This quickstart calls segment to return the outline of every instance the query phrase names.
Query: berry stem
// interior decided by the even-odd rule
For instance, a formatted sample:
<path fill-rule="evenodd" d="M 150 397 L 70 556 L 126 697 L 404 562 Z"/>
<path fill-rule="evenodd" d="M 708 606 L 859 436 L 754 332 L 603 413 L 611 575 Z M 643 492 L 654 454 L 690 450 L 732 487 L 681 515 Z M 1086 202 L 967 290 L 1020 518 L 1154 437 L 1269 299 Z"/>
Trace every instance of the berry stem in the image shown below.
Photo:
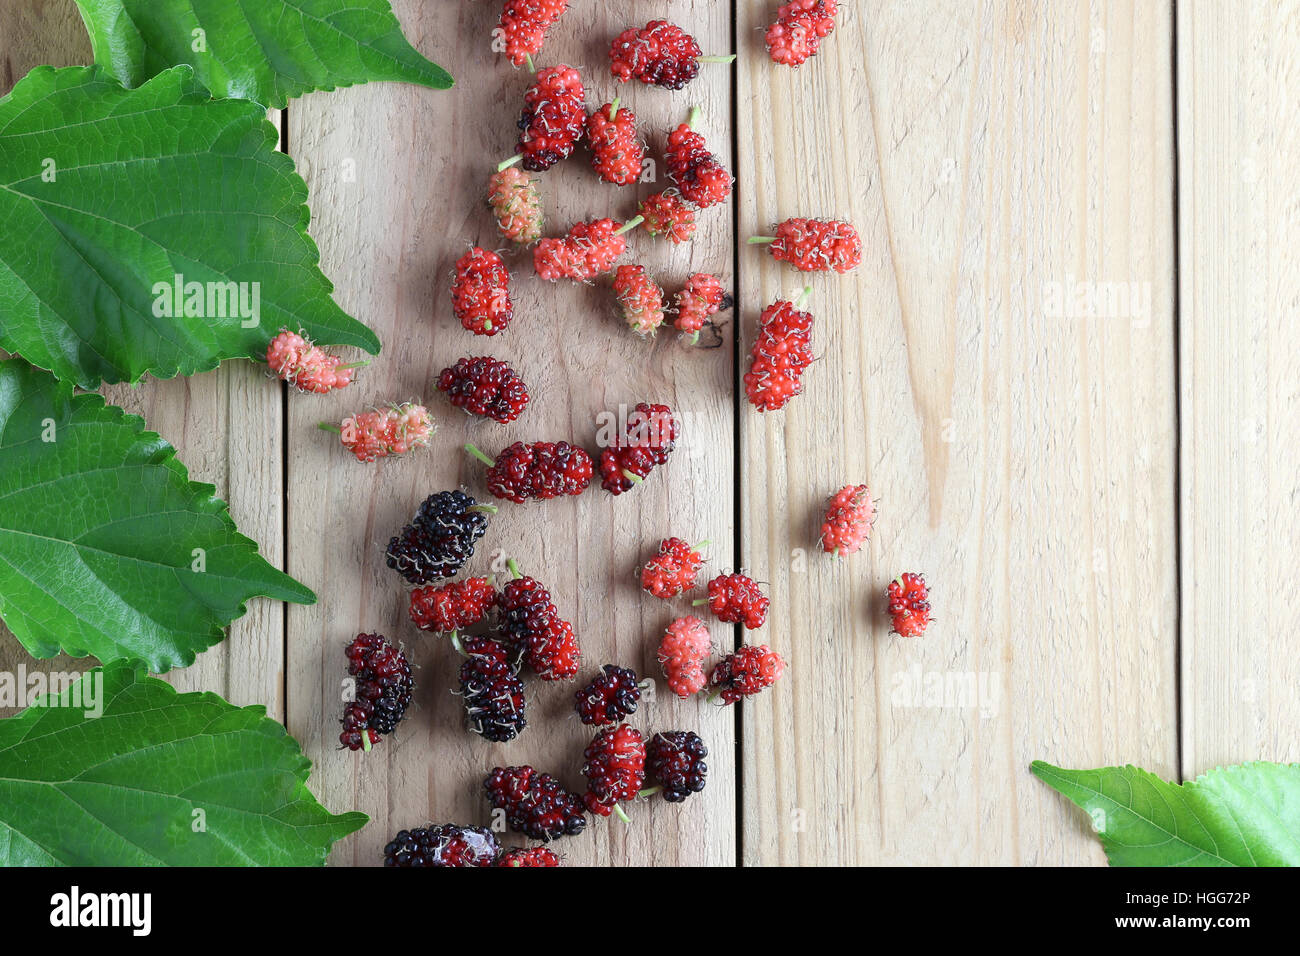
<path fill-rule="evenodd" d="M 495 514 L 499 512 L 499 507 L 484 503 L 482 504 L 477 504 L 466 509 L 467 511 L 491 514 Z"/>
<path fill-rule="evenodd" d="M 363 752 L 368 753 L 371 751 L 373 746 L 370 740 L 369 729 L 363 728 L 361 732 L 361 739 Z"/>
<path fill-rule="evenodd" d="M 464 446 L 465 451 L 482 462 L 490 467 L 495 467 L 495 461 L 489 457 L 471 443 L 466 443 Z"/>
<path fill-rule="evenodd" d="M 692 601 L 692 606 L 700 606 L 708 603 L 709 598 L 700 598 Z"/>
<path fill-rule="evenodd" d="M 503 171 L 516 163 L 521 162 L 523 158 L 522 154 L 517 154 L 499 163 L 496 168 L 498 172 Z"/>
<path fill-rule="evenodd" d="M 700 331 L 695 331 L 684 337 L 686 346 L 697 346 L 700 336 Z"/>
<path fill-rule="evenodd" d="M 737 55 L 733 54 L 731 55 L 711 55 L 701 56 L 697 58 L 697 62 L 704 63 L 730 63 L 736 61 Z"/>
<path fill-rule="evenodd" d="M 507 559 L 507 566 L 511 573 L 514 579 L 520 579 L 522 576 L 517 564 L 513 558 Z"/>
<path fill-rule="evenodd" d="M 337 434 L 341 434 L 341 428 L 331 423 L 325 422 L 320 422 L 317 427 L 321 430 L 331 432 Z"/>
<path fill-rule="evenodd" d="M 630 824 L 631 820 L 623 810 L 619 804 L 615 803 L 613 806 L 613 811 L 623 823 Z"/>
<path fill-rule="evenodd" d="M 637 795 L 638 799 L 652 796 L 658 793 L 663 789 L 662 785 L 657 785 L 652 787 L 640 790 Z"/>
<path fill-rule="evenodd" d="M 644 479 L 627 469 L 623 469 L 622 472 L 623 476 L 637 485 L 643 484 Z"/>
<path fill-rule="evenodd" d="M 702 113 L 701 107 L 697 106 L 693 106 L 689 114 L 687 124 L 688 127 L 693 130 L 698 120 Z"/>
<path fill-rule="evenodd" d="M 526 65 L 530 73 L 536 75 L 536 70 L 531 55 L 532 54 L 525 54 Z"/>
<path fill-rule="evenodd" d="M 464 657 L 468 657 L 459 639 L 457 630 L 450 632 L 450 640 L 453 647 L 457 653 Z"/>
<path fill-rule="evenodd" d="M 721 690 L 715 690 L 706 697 L 705 702 L 707 704 L 712 704 L 719 698 L 722 692 Z"/>
<path fill-rule="evenodd" d="M 813 292 L 811 284 L 807 286 L 805 286 L 799 297 L 794 304 L 796 309 L 802 309 Z"/>
<path fill-rule="evenodd" d="M 748 237 L 747 244 L 765 244 L 777 242 L 777 237 L 773 236 L 759 235 Z"/>
<path fill-rule="evenodd" d="M 338 369 L 343 370 L 365 367 L 371 364 L 370 360 L 363 360 L 346 364 L 338 366 Z"/>
<path fill-rule="evenodd" d="M 699 551 L 707 547 L 711 544 L 711 540 L 705 539 L 696 544 L 692 546 L 692 550 Z"/>
<path fill-rule="evenodd" d="M 614 232 L 614 235 L 620 235 L 633 229 L 644 221 L 644 217 L 639 215 L 624 223 L 619 229 Z"/>
<path fill-rule="evenodd" d="M 621 97 L 615 97 L 611 104 L 609 118 L 611 122 L 615 120 L 618 110 Z"/>

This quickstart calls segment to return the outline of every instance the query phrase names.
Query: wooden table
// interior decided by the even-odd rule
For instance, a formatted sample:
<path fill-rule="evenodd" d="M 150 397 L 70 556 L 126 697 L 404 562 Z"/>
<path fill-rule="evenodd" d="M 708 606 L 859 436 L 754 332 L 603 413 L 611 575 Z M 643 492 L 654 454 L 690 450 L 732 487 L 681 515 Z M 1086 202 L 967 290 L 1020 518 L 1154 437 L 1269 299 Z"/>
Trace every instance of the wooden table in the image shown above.
<path fill-rule="evenodd" d="M 427 493 L 457 486 L 482 494 L 482 468 L 458 450 L 469 439 L 494 451 L 513 439 L 593 442 L 596 414 L 643 400 L 668 402 L 685 418 L 684 447 L 640 490 L 501 509 L 470 568 L 485 573 L 506 553 L 544 580 L 576 627 L 590 666 L 613 661 L 659 676 L 654 652 L 664 625 L 687 608 L 641 595 L 633 570 L 662 535 L 712 539 L 709 570 L 744 566 L 771 589 L 772 615 L 755 637 L 789 658 L 790 674 L 771 692 L 727 710 L 659 695 L 635 720 L 643 729 L 696 728 L 711 746 L 709 789 L 680 807 L 656 802 L 559 844 L 570 864 L 1078 864 L 1104 860 L 1081 815 L 1027 773 L 1034 757 L 1073 767 L 1132 762 L 1177 779 L 1243 759 L 1298 760 L 1298 641 L 1300 304 L 1300 5 L 1294 2 L 853 2 L 818 58 L 795 72 L 770 64 L 761 43 L 776 0 L 644 2 L 625 14 L 576 0 L 541 57 L 583 67 L 592 104 L 622 93 L 659 158 L 666 132 L 699 104 L 702 132 L 737 175 L 736 205 L 704 213 L 695 242 L 675 250 L 638 235 L 634 254 L 671 288 L 695 270 L 718 271 L 738 299 L 719 348 L 690 351 L 668 335 L 642 342 L 618 324 L 607 286 L 544 285 L 515 257 L 516 323 L 497 339 L 471 339 L 451 317 L 447 286 L 453 262 L 471 243 L 498 244 L 481 193 L 492 164 L 512 151 L 518 105 L 529 78 L 489 51 L 498 3 L 397 1 L 396 10 L 414 44 L 457 77 L 452 93 L 384 83 L 307 96 L 287 108 L 286 146 L 310 186 L 314 236 L 341 306 L 380 332 L 384 354 L 341 396 L 288 395 L 250 363 L 233 362 L 206 376 L 107 391 L 175 444 L 196 478 L 215 483 L 242 529 L 321 598 L 312 608 L 255 602 L 224 642 L 169 680 L 269 707 L 314 760 L 312 788 L 331 809 L 363 809 L 373 823 L 334 850 L 332 862 L 374 864 L 392 831 L 430 821 L 487 822 L 478 781 L 494 764 L 531 762 L 576 784 L 587 731 L 571 716 L 572 685 L 533 687 L 529 728 L 517 742 L 492 746 L 462 730 L 451 649 L 409 626 L 404 585 L 383 565 L 384 544 Z M 759 309 L 803 282 L 742 241 L 790 215 L 849 218 L 864 236 L 864 265 L 850 277 L 813 277 L 817 356 L 804 394 L 781 413 L 756 414 L 738 389 Z M 367 756 L 335 750 L 343 644 L 361 629 L 404 640 L 419 667 L 416 708 L 399 733 Z M 687 26 L 709 52 L 739 52 L 737 67 L 711 65 L 682 93 L 614 84 L 603 64 L 611 35 L 660 14 Z M 367 467 L 353 462 L 316 423 L 377 402 L 426 398 L 441 423 L 431 452 Z M 536 400 L 516 425 L 475 424 L 435 396 L 430 378 L 464 353 L 507 358 L 529 382 Z M 89 50 L 70 0 L 21 0 L 0 11 L 5 90 L 34 64 L 88 62 Z M 881 505 L 869 550 L 837 563 L 816 550 L 823 501 L 842 484 L 867 480 Z M 549 232 L 584 217 L 633 215 L 633 191 L 598 184 L 580 159 L 543 176 Z M 881 608 L 884 584 L 904 569 L 927 574 L 938 621 L 920 641 L 889 636 Z M 715 621 L 714 640 L 726 649 L 743 636 Z M 0 664 L 24 658 L 6 634 Z"/>

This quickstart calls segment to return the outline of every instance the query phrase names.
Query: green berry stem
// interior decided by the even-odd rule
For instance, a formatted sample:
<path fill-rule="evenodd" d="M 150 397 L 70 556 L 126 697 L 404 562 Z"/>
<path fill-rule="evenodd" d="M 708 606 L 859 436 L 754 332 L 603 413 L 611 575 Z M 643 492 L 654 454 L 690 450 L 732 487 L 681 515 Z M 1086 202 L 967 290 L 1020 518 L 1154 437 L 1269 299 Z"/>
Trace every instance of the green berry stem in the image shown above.
<path fill-rule="evenodd" d="M 537 71 L 534 65 L 531 55 L 526 53 L 525 58 L 527 67 L 530 73 L 535 75 Z"/>
<path fill-rule="evenodd" d="M 685 336 L 685 343 L 688 347 L 697 345 L 700 337 L 700 331 L 695 331 Z"/>
<path fill-rule="evenodd" d="M 692 546 L 692 550 L 699 551 L 707 547 L 711 544 L 711 540 L 705 539 L 696 544 Z"/>
<path fill-rule="evenodd" d="M 687 126 L 693 130 L 698 120 L 702 113 L 701 107 L 697 106 L 693 106 L 688 117 Z"/>
<path fill-rule="evenodd" d="M 488 456 L 471 443 L 466 443 L 464 446 L 465 451 L 482 462 L 490 467 L 495 467 L 495 461 Z"/>
<path fill-rule="evenodd" d="M 623 469 L 622 473 L 624 477 L 638 485 L 643 483 L 644 479 L 636 475 L 627 469 Z"/>
<path fill-rule="evenodd" d="M 702 63 L 729 63 L 733 62 L 737 59 L 737 55 L 734 54 L 730 55 L 711 55 L 701 56 L 697 58 L 697 62 Z"/>
<path fill-rule="evenodd" d="M 466 509 L 467 511 L 491 514 L 495 514 L 499 512 L 499 508 L 496 506 L 484 503 L 477 504 Z"/>
<path fill-rule="evenodd" d="M 458 632 L 453 630 L 450 634 L 450 640 L 452 645 L 456 652 L 462 656 L 467 657 L 468 656 L 459 640 Z"/>
<path fill-rule="evenodd" d="M 373 746 L 369 738 L 369 732 L 368 728 L 362 728 L 361 735 L 362 748 L 364 753 L 368 753 L 371 751 Z"/>
<path fill-rule="evenodd" d="M 621 97 L 616 97 L 611 104 L 609 117 L 611 122 L 615 120 L 618 110 Z"/>
<path fill-rule="evenodd" d="M 323 431 L 331 432 L 337 434 L 341 434 L 341 428 L 331 423 L 325 422 L 318 423 L 318 428 Z"/>
<path fill-rule="evenodd" d="M 772 243 L 777 241 L 777 237 L 773 236 L 759 235 L 748 237 L 747 244 L 763 244 Z"/>
<path fill-rule="evenodd" d="M 365 367 L 371 364 L 370 360 L 362 360 L 353 363 L 345 364 L 338 366 L 338 369 L 343 370 L 359 368 Z"/>
<path fill-rule="evenodd" d="M 706 697 L 705 702 L 707 704 L 712 704 L 721 696 L 722 690 L 715 690 Z"/>
<path fill-rule="evenodd" d="M 652 796 L 658 793 L 663 789 L 662 785 L 657 785 L 639 791 L 637 795 L 638 799 Z"/>
<path fill-rule="evenodd" d="M 507 559 L 507 566 L 511 573 L 514 579 L 518 579 L 523 576 L 517 564 L 513 558 Z"/>
<path fill-rule="evenodd" d="M 794 304 L 795 304 L 796 309 L 802 309 L 811 295 L 813 290 L 811 285 L 806 285 L 799 297 Z"/>
<path fill-rule="evenodd" d="M 523 158 L 522 154 L 517 153 L 509 158 L 500 162 L 496 168 L 497 172 L 503 171 L 516 163 L 521 162 Z"/>
<path fill-rule="evenodd" d="M 623 823 L 630 824 L 631 820 L 623 810 L 619 804 L 615 803 L 613 806 L 613 811 Z"/>
<path fill-rule="evenodd" d="M 614 233 L 614 235 L 620 235 L 633 229 L 644 221 L 644 217 L 639 215 L 627 221 L 618 229 Z"/>
<path fill-rule="evenodd" d="M 692 606 L 700 606 L 708 603 L 709 598 L 700 598 L 692 601 Z"/>

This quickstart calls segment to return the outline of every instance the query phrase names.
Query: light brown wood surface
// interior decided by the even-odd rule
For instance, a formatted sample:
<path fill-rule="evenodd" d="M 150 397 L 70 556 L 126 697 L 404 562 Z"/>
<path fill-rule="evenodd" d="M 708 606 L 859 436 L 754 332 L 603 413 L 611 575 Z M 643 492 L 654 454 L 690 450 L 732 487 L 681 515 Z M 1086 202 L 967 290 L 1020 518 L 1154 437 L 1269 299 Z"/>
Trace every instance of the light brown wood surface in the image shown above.
<path fill-rule="evenodd" d="M 1300 4 L 1264 2 L 1229 4 L 1180 3 L 1178 28 L 1179 230 L 1183 268 L 1180 275 L 1181 449 L 1183 768 L 1188 777 L 1247 758 L 1287 761 L 1300 760 L 1297 634 L 1300 630 L 1300 594 L 1292 573 L 1300 534 L 1297 391 L 1300 386 L 1300 333 L 1296 306 L 1300 293 L 1300 133 L 1293 118 L 1300 88 Z"/>
<path fill-rule="evenodd" d="M 1033 758 L 1073 768 L 1135 762 L 1171 779 L 1246 759 L 1296 760 L 1296 591 L 1287 574 L 1297 533 L 1294 415 L 1297 137 L 1291 117 L 1300 87 L 1300 8 L 1294 3 L 1011 2 L 849 3 L 819 57 L 795 72 L 769 63 L 761 39 L 777 0 L 728 4 L 657 0 L 626 9 L 575 0 L 538 61 L 579 66 L 593 107 L 621 93 L 661 164 L 665 133 L 699 104 L 710 145 L 737 173 L 736 205 L 703 212 L 696 241 L 676 250 L 636 232 L 628 260 L 644 262 L 671 291 L 692 271 L 717 271 L 738 299 L 717 349 L 685 349 L 670 333 L 642 342 L 619 324 L 608 285 L 543 284 L 526 254 L 510 254 L 516 317 L 504 335 L 472 338 L 452 316 L 448 287 L 454 260 L 472 244 L 500 247 L 482 192 L 494 164 L 512 152 L 526 75 L 489 49 L 498 3 L 397 1 L 395 10 L 413 44 L 457 77 L 450 93 L 384 83 L 306 96 L 288 107 L 288 148 L 310 188 L 311 231 L 342 307 L 377 330 L 386 348 L 350 389 L 329 397 L 286 395 L 251 364 L 108 393 L 175 444 L 194 478 L 214 483 L 242 530 L 321 598 L 312 608 L 255 600 L 224 642 L 169 679 L 282 717 L 314 762 L 311 788 L 331 810 L 363 809 L 373 822 L 334 851 L 333 864 L 374 864 L 394 830 L 430 822 L 488 823 L 479 781 L 494 764 L 531 763 L 576 787 L 588 732 L 571 713 L 573 686 L 530 683 L 529 728 L 511 744 L 491 745 L 464 731 L 452 649 L 408 623 L 406 584 L 383 564 L 385 544 L 429 493 L 459 486 L 483 499 L 483 468 L 459 450 L 469 440 L 493 454 L 513 440 L 571 440 L 595 449 L 596 415 L 644 400 L 672 404 L 685 424 L 680 450 L 639 490 L 501 508 L 468 570 L 487 575 L 508 555 L 546 584 L 583 642 L 585 676 L 610 661 L 658 678 L 656 699 L 633 719 L 642 730 L 697 729 L 711 747 L 709 789 L 680 807 L 653 802 L 556 844 L 570 865 L 1069 864 L 1104 861 L 1083 815 L 1028 774 Z M 672 700 L 654 657 L 663 626 L 690 607 L 641 595 L 633 571 L 663 535 L 712 540 L 707 574 L 742 565 L 771 591 L 772 615 L 759 632 L 712 623 L 720 651 L 744 640 L 772 645 L 791 665 L 779 686 L 734 709 Z M 739 387 L 760 309 L 808 280 L 743 241 L 794 215 L 851 219 L 864 238 L 864 264 L 850 276 L 811 276 L 817 360 L 788 409 L 759 416 Z M 344 643 L 363 629 L 404 642 L 418 667 L 416 705 L 398 733 L 365 756 L 336 749 Z M 609 37 L 657 15 L 682 23 L 710 53 L 738 52 L 737 67 L 711 65 L 682 93 L 614 83 L 605 64 Z M 23 0 L 0 9 L 3 90 L 35 64 L 86 62 L 90 53 L 71 1 Z M 431 449 L 401 460 L 359 465 L 315 424 L 390 401 L 423 399 L 440 425 Z M 443 366 L 472 353 L 508 359 L 529 383 L 534 403 L 514 425 L 474 422 L 442 400 L 431 383 Z M 625 219 L 662 181 L 623 190 L 596 182 L 583 152 L 540 178 L 550 236 L 597 215 Z M 880 503 L 869 548 L 837 562 L 817 549 L 824 501 L 843 484 L 866 481 Z M 887 634 L 884 585 L 906 569 L 927 575 L 937 620 L 918 641 Z M 0 639 L 0 670 L 27 658 L 7 632 Z M 1079 314 L 1078 293 L 1103 297 L 1097 314 Z"/>

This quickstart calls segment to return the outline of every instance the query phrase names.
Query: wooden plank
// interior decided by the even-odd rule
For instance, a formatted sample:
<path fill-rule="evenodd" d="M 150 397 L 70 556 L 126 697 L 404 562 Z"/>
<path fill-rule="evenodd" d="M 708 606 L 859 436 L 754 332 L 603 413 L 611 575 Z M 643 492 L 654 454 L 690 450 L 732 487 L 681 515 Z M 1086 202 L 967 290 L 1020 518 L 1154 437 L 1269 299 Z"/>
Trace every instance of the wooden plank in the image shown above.
<path fill-rule="evenodd" d="M 746 704 L 743 719 L 743 861 L 753 864 L 1066 864 L 1103 860 L 1082 818 L 1026 772 L 1035 757 L 1074 767 L 1133 761 L 1165 774 L 1175 771 L 1175 455 L 1170 18 L 1167 6 L 1133 2 L 1028 5 L 1003 2 L 848 6 L 818 59 L 791 72 L 761 58 L 762 28 L 777 4 L 741 4 L 741 234 L 770 232 L 772 222 L 794 215 L 849 218 L 864 235 L 864 263 L 852 277 L 813 276 L 817 362 L 806 375 L 807 391 L 783 412 L 742 416 L 742 560 L 772 587 L 773 614 L 764 638 L 791 660 L 786 686 Z M 843 484 L 865 480 L 881 502 L 869 551 L 838 563 L 815 551 L 825 499 Z M 882 591 L 904 569 L 927 574 L 937 620 L 923 639 L 887 635 Z M 746 353 L 760 308 L 801 286 L 803 278 L 750 249 L 741 256 L 741 323 Z M 1059 295 L 1078 281 L 1099 294 L 1138 284 L 1137 309 L 1118 299 L 1090 318 Z"/>
<path fill-rule="evenodd" d="M 612 661 L 658 676 L 655 652 L 663 628 L 688 602 L 669 606 L 639 594 L 632 570 L 665 534 L 712 539 L 714 565 L 730 563 L 733 513 L 732 355 L 729 338 L 720 349 L 687 351 L 668 333 L 649 343 L 635 338 L 614 316 L 608 283 L 552 286 L 535 279 L 529 254 L 512 256 L 515 323 L 498 338 L 472 338 L 452 317 L 448 289 L 454 261 L 472 244 L 500 246 L 483 194 L 492 166 L 514 150 L 517 113 L 530 78 L 488 50 L 499 4 L 426 4 L 403 0 L 394 8 L 414 44 L 457 77 L 453 92 L 377 84 L 306 98 L 290 108 L 290 150 L 310 184 L 314 235 L 341 304 L 380 332 L 386 351 L 345 394 L 326 397 L 291 396 L 289 437 L 290 571 L 321 592 L 318 606 L 289 610 L 289 727 L 316 763 L 312 786 L 329 807 L 363 809 L 373 822 L 332 854 L 334 863 L 378 863 L 383 845 L 397 829 L 432 822 L 488 823 L 490 815 L 479 784 L 493 765 L 531 763 L 579 787 L 583 748 L 591 735 L 571 713 L 574 685 L 530 683 L 530 727 L 511 744 L 492 745 L 467 733 L 455 687 L 459 660 L 443 640 L 415 631 L 407 617 L 407 587 L 383 562 L 386 543 L 430 492 L 461 486 L 484 498 L 483 468 L 459 450 L 470 439 L 492 453 L 514 440 L 571 440 L 594 447 L 597 413 L 648 399 L 670 403 L 684 418 L 684 447 L 642 489 L 616 499 L 596 487 L 580 498 L 503 507 L 466 571 L 489 574 L 494 549 L 508 553 L 545 582 L 582 640 L 587 673 Z M 572 864 L 727 864 L 735 861 L 732 713 L 668 700 L 664 693 L 633 722 L 644 730 L 696 728 L 711 746 L 709 789 L 683 806 L 656 804 L 633 808 L 633 825 L 602 821 L 556 846 Z M 567 62 L 582 66 L 591 105 L 620 94 L 638 114 L 657 156 L 665 133 L 699 103 L 718 151 L 729 158 L 730 72 L 713 66 L 683 94 L 614 84 L 605 64 L 608 41 L 627 23 L 594 4 L 574 4 L 550 38 L 538 66 Z M 377 631 L 405 642 L 419 668 L 415 708 L 398 733 L 367 756 L 336 750 L 344 644 L 358 631 Z M 357 464 L 315 424 L 368 406 L 423 397 L 441 423 L 431 451 L 372 465 Z M 513 426 L 473 422 L 441 400 L 430 382 L 442 368 L 469 353 L 508 359 L 530 385 L 534 402 Z M 549 234 L 560 234 L 576 219 L 634 215 L 633 194 L 595 181 L 584 153 L 542 176 Z M 669 286 L 696 270 L 728 270 L 734 224 L 727 209 L 704 215 L 695 243 L 673 252 L 638 232 L 629 261 L 642 260 Z M 673 14 L 713 50 L 730 43 L 731 26 L 725 4 L 677 4 Z M 662 184 L 635 187 L 645 196 Z"/>
<path fill-rule="evenodd" d="M 188 380 L 148 381 L 137 387 L 118 386 L 104 389 L 106 399 L 144 417 L 148 426 L 176 446 L 193 479 L 214 484 L 242 532 L 258 542 L 264 555 L 274 564 L 282 562 L 282 387 L 266 380 L 265 371 L 249 363 L 234 363 Z M 272 717 L 283 720 L 283 604 L 254 599 L 247 614 L 232 625 L 226 640 L 198 657 L 193 666 L 167 674 L 167 679 L 183 690 L 214 690 L 238 705 L 264 704 Z M 74 4 L 32 2 L 5 6 L 0 12 L 0 36 L 4 37 L 3 93 L 34 66 L 45 62 L 61 66 L 91 62 L 90 44 Z M 1 625 L 0 669 L 11 670 L 21 662 L 48 672 L 76 672 L 94 664 L 94 660 L 62 657 L 36 664 Z"/>
<path fill-rule="evenodd" d="M 1236 4 L 1179 3 L 1177 36 L 1179 169 L 1180 299 L 1183 631 L 1182 686 L 1182 762 L 1185 776 L 1248 760 L 1296 761 L 1300 753 L 1293 731 L 1300 714 L 1295 688 L 1300 677 L 1295 638 L 1300 620 L 1300 595 L 1291 573 L 1300 540 L 1300 514 L 1294 505 L 1300 481 L 1296 453 L 1300 429 L 1293 413 L 1300 349 L 1294 304 L 1300 292 L 1296 184 L 1300 177 L 1300 137 L 1292 118 L 1300 87 L 1300 4 L 1261 2 Z"/>

